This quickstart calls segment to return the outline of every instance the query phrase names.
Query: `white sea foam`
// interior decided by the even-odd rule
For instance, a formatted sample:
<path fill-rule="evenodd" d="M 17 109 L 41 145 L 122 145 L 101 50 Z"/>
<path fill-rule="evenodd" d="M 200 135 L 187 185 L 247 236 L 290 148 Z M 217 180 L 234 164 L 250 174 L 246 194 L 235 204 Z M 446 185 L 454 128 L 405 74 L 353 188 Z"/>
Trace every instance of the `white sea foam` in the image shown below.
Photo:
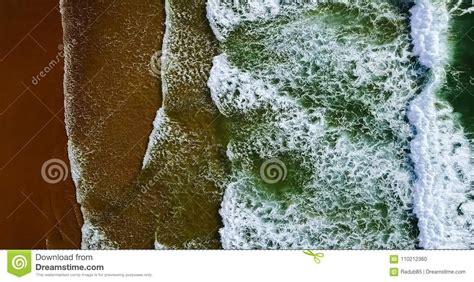
<path fill-rule="evenodd" d="M 430 68 L 437 67 L 443 67 L 447 60 L 448 54 L 446 46 L 447 42 L 447 37 L 449 14 L 446 7 L 443 5 L 435 5 L 431 3 L 431 0 L 418 0 L 415 5 L 411 10 L 411 35 L 413 39 L 414 48 L 413 49 L 414 54 L 419 57 L 420 63 Z"/>
<path fill-rule="evenodd" d="M 155 250 L 165 250 L 169 249 L 169 248 L 155 240 L 154 246 Z"/>
<path fill-rule="evenodd" d="M 149 137 L 149 142 L 144 157 L 143 162 L 142 169 L 146 167 L 150 162 L 152 158 L 152 151 L 160 140 L 163 140 L 169 133 L 169 129 L 166 125 L 169 121 L 165 114 L 163 107 L 158 110 L 155 118 L 153 124 L 153 129 Z"/>
<path fill-rule="evenodd" d="M 145 153 L 142 165 L 142 169 L 148 165 L 152 159 L 152 152 L 159 142 L 164 140 L 169 133 L 170 128 L 166 125 L 170 120 L 166 117 L 164 101 L 157 112 L 156 116 L 153 122 L 153 128 L 149 138 L 147 149 Z M 172 12 L 169 0 L 165 0 L 165 12 L 166 16 L 165 21 L 165 26 L 166 26 L 162 45 L 161 58 L 161 70 L 162 100 L 165 101 L 168 93 L 168 83 L 165 77 L 166 71 L 169 66 L 169 52 L 170 36 L 172 28 L 172 24 L 171 20 Z"/>
<path fill-rule="evenodd" d="M 267 107 L 273 110 L 283 110 L 284 108 L 295 107 L 297 103 L 286 97 L 278 97 L 276 88 L 267 82 L 253 78 L 249 73 L 242 72 L 230 64 L 226 55 L 222 54 L 214 58 L 213 63 L 213 68 L 208 83 L 209 87 L 215 91 L 211 91 L 211 96 L 215 104 L 223 115 L 228 116 L 238 113 L 248 114 L 250 112 L 263 107 Z"/>
<path fill-rule="evenodd" d="M 409 126 L 404 120 L 406 104 L 417 94 L 416 72 L 410 63 L 409 42 L 408 34 L 384 34 L 374 21 L 374 29 L 370 36 L 346 26 L 335 25 L 329 15 L 313 14 L 279 23 L 277 18 L 261 28 L 254 26 L 240 39 L 230 32 L 231 44 L 225 46 L 226 53 L 215 57 L 208 84 L 214 102 L 218 108 L 231 122 L 231 135 L 226 154 L 232 164 L 232 174 L 227 184 L 221 210 L 224 226 L 220 231 L 223 248 L 414 248 L 416 239 L 413 234 L 411 207 L 412 203 L 412 175 L 407 156 L 403 152 L 408 150 L 408 138 L 412 135 Z M 288 169 L 288 181 L 270 187 L 257 173 L 260 163 L 272 158 L 279 158 Z M 403 19 L 387 6 L 373 6 L 378 20 L 393 23 L 394 27 L 403 26 Z M 349 113 L 343 111 L 359 104 L 360 109 Z M 254 53 L 247 46 L 265 46 Z M 268 53 L 271 58 L 263 56 L 259 62 L 253 57 Z"/>
<path fill-rule="evenodd" d="M 469 7 L 471 8 L 468 8 L 462 11 L 461 15 L 469 14 L 474 13 L 474 7 Z"/>
<path fill-rule="evenodd" d="M 437 94 L 445 79 L 445 69 L 448 54 L 447 35 L 449 15 L 445 5 L 427 0 L 418 0 L 411 11 L 411 26 L 415 54 L 419 56 L 420 63 L 431 69 L 431 78 L 420 95 L 411 103 L 408 115 L 410 122 L 416 129 L 416 135 L 411 144 L 411 157 L 413 161 L 417 178 L 414 187 L 414 209 L 419 221 L 418 226 L 420 231 L 419 240 L 421 247 L 429 249 L 443 248 L 454 249 L 469 248 L 473 246 L 474 242 L 473 234 L 469 232 L 469 225 L 473 223 L 474 213 L 472 209 L 472 201 L 468 201 L 466 197 L 473 177 L 473 168 L 470 162 L 471 154 L 469 143 L 461 129 L 457 128 L 451 106 L 437 98 Z"/>
<path fill-rule="evenodd" d="M 162 44 L 161 67 L 161 74 L 162 96 L 162 100 L 165 101 L 168 91 L 168 86 L 165 76 L 167 70 L 169 66 L 169 50 L 170 36 L 172 28 L 171 16 L 172 14 L 171 8 L 169 0 L 165 0 L 165 31 Z M 164 107 L 164 105 L 161 106 Z"/>
<path fill-rule="evenodd" d="M 290 10 L 301 9 L 315 6 L 321 0 L 310 0 L 305 3 L 301 1 L 262 0 L 249 0 L 245 1 L 237 0 L 207 0 L 207 15 L 212 29 L 218 40 L 223 40 L 239 23 L 246 21 L 254 21 L 272 18 L 280 14 L 284 10 L 288 11 Z"/>
<path fill-rule="evenodd" d="M 212 123 L 217 110 L 209 103 L 208 91 L 206 84 L 210 67 L 210 58 L 216 49 L 215 42 L 209 34 L 208 26 L 202 11 L 205 1 L 196 2 L 193 9 L 169 0 L 165 0 L 166 28 L 162 47 L 161 76 L 163 99 L 162 107 L 157 113 L 142 167 L 153 175 L 153 179 L 163 191 L 160 206 L 164 206 L 170 215 L 162 222 L 158 222 L 158 231 L 155 237 L 155 247 L 159 248 L 168 247 L 201 248 L 215 245 L 215 239 L 206 240 L 213 235 L 197 232 L 192 240 L 182 238 L 188 237 L 190 225 L 182 212 L 185 208 L 192 212 L 198 209 L 204 214 L 212 214 L 221 196 L 219 182 L 223 174 L 223 167 L 220 162 L 221 156 Z M 172 222 L 177 226 L 173 227 L 180 232 L 172 234 L 176 243 L 169 243 L 170 231 L 166 226 Z M 195 196 L 195 203 L 187 202 L 189 194 Z M 201 229 L 210 228 L 206 223 Z M 166 244 L 160 242 L 166 237 Z M 201 196 L 205 200 L 196 200 Z M 209 233 L 217 231 L 209 229 Z"/>
<path fill-rule="evenodd" d="M 81 174 L 81 169 L 79 161 L 79 153 L 75 148 L 73 143 L 72 140 L 68 140 L 68 156 L 70 165 L 71 177 L 75 186 L 76 196 L 77 201 L 80 203 L 82 202 L 82 198 L 80 196 L 79 190 L 81 178 L 82 172 Z"/>
<path fill-rule="evenodd" d="M 82 228 L 82 241 L 81 248 L 85 250 L 108 250 L 117 249 L 117 244 L 107 238 L 101 228 L 94 225 L 85 217 L 86 219 Z"/>

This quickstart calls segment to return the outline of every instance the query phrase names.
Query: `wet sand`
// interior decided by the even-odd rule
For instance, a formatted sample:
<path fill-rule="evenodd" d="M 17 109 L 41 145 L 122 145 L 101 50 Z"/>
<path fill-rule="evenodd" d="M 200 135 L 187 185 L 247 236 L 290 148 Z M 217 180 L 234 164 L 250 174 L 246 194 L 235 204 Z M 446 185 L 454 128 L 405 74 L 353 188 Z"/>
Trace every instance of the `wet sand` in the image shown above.
<path fill-rule="evenodd" d="M 95 1 L 63 0 L 62 4 L 65 50 L 67 55 L 65 84 L 66 98 L 66 121 L 71 151 L 80 173 L 80 180 L 76 184 L 78 190 L 78 199 L 84 213 L 84 217 L 100 227 L 113 234 L 116 227 L 108 223 L 111 219 L 110 211 L 121 208 L 134 188 L 134 182 L 140 172 L 154 117 L 161 104 L 161 81 L 150 70 L 150 62 L 153 55 L 161 49 L 164 30 L 164 3 L 160 0 L 138 1 L 131 0 L 121 1 Z M 121 247 L 130 247 L 130 244 L 124 243 Z M 132 235 L 123 234 L 119 237 Z"/>
<path fill-rule="evenodd" d="M 167 39 L 163 52 L 166 56 L 163 66 L 163 81 L 165 92 L 162 113 L 162 122 L 154 127 L 161 133 L 152 136 L 152 140 L 156 142 L 150 151 L 150 159 L 139 177 L 137 185 L 126 209 L 117 211 L 119 215 L 114 225 L 119 227 L 126 226 L 121 232 L 141 239 L 133 241 L 133 248 L 151 244 L 149 238 L 156 239 L 157 248 L 200 249 L 221 248 L 220 239 L 218 232 L 221 226 L 221 221 L 218 213 L 222 199 L 222 186 L 226 166 L 225 147 L 216 132 L 220 117 L 211 100 L 207 83 L 213 59 L 217 52 L 217 43 L 206 19 L 205 1 L 169 0 L 167 8 Z"/>
<path fill-rule="evenodd" d="M 81 1 L 63 0 L 63 15 L 67 58 L 66 93 L 66 114 L 71 151 L 78 169 L 77 185 L 86 223 L 83 248 L 153 248 L 156 239 L 159 246 L 170 248 L 220 248 L 218 232 L 221 224 L 218 212 L 222 194 L 219 182 L 224 170 L 225 149 L 214 131 L 219 117 L 211 102 L 207 81 L 213 58 L 217 51 L 217 45 L 206 18 L 205 1 L 169 1 L 167 40 L 163 52 L 167 54 L 167 62 L 162 66 L 158 62 L 154 75 L 150 74 L 150 60 L 155 52 L 161 51 L 165 34 L 165 1 L 121 1 L 119 5 L 113 1 L 92 4 Z M 168 131 L 169 135 L 151 137 L 155 144 L 147 150 L 157 110 L 161 110 L 167 121 L 160 130 Z M 142 162 L 147 151 L 150 160 L 142 170 Z M 162 89 L 160 67 L 164 68 Z M 163 88 L 165 99 L 161 99 Z"/>
<path fill-rule="evenodd" d="M 75 199 L 74 187 L 67 167 L 63 170 L 68 176 L 54 185 L 46 182 L 41 175 L 42 166 L 47 161 L 54 158 L 63 161 L 67 166 L 68 162 L 66 145 L 67 140 L 63 122 L 63 63 L 60 55 L 62 46 L 62 29 L 57 0 L 37 0 L 33 6 L 30 1 L 22 0 L 5 0 L 0 2 L 0 79 L 1 83 L 0 114 L 0 130 L 2 138 L 0 148 L 0 236 L 0 249 L 25 248 L 80 248 L 80 229 L 82 217 Z M 37 76 L 49 66 L 43 77 Z"/>

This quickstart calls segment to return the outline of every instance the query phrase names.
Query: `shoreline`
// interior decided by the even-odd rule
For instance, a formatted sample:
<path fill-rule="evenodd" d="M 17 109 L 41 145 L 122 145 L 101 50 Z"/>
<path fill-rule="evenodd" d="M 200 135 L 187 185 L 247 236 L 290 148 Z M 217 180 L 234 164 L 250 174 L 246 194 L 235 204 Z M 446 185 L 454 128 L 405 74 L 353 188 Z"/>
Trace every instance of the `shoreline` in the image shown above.
<path fill-rule="evenodd" d="M 114 242 L 130 236 L 119 232 L 119 228 L 110 223 L 109 212 L 120 208 L 127 199 L 127 195 L 133 191 L 133 184 L 139 175 L 147 143 L 147 139 L 152 129 L 152 122 L 161 101 L 160 80 L 150 72 L 150 62 L 155 53 L 161 49 L 163 31 L 163 8 L 161 0 L 144 3 L 133 1 L 105 1 L 94 3 L 72 0 L 63 0 L 60 5 L 63 18 L 66 63 L 64 84 L 65 88 L 66 124 L 69 140 L 69 150 L 72 157 L 71 165 L 76 180 L 77 200 L 82 207 L 85 222 L 96 228 L 83 228 L 83 238 L 94 238 L 96 230 L 102 232 Z M 99 247 L 93 243 L 83 240 L 83 248 Z M 128 242 L 123 242 L 122 248 L 133 244 L 131 237 Z"/>

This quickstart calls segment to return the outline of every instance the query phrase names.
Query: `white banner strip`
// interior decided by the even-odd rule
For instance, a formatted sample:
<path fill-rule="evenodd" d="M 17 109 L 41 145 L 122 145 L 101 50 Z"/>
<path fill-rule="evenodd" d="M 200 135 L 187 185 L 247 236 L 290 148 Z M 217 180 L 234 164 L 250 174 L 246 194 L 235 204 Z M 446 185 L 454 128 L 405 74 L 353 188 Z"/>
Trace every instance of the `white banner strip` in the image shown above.
<path fill-rule="evenodd" d="M 35 250 L 33 251 L 0 251 L 1 266 L 0 271 L 0 281 L 100 281 L 217 281 L 221 282 L 238 281 L 332 281 L 427 281 L 431 282 L 440 281 L 474 281 L 474 251 L 304 251 L 127 251 L 75 251 Z"/>

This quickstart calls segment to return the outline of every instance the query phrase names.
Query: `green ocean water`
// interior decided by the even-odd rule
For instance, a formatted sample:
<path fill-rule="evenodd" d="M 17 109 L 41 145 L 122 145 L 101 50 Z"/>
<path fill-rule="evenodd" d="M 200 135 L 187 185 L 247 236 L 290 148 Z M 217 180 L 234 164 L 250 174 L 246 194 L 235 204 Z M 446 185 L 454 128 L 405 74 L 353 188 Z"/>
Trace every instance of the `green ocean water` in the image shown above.
<path fill-rule="evenodd" d="M 224 73 L 234 73 L 230 78 L 222 78 L 223 74 L 211 73 L 211 91 L 224 118 L 221 123 L 226 133 L 232 170 L 226 193 L 231 194 L 230 198 L 225 197 L 221 211 L 225 225 L 221 232 L 224 248 L 296 248 L 301 247 L 334 248 L 414 248 L 417 237 L 416 219 L 411 210 L 411 168 L 408 156 L 410 129 L 405 117 L 405 111 L 409 102 L 421 88 L 424 76 L 409 53 L 410 45 L 408 17 L 408 6 L 393 5 L 390 1 L 377 4 L 364 1 L 360 6 L 341 4 L 321 4 L 316 8 L 286 14 L 267 20 L 243 23 L 237 26 L 221 45 L 220 50 L 225 56 L 225 63 L 231 69 L 219 70 L 221 62 L 214 62 L 214 68 Z M 262 175 L 262 169 L 269 160 L 277 160 L 269 174 L 285 171 L 284 177 L 274 184 Z M 213 76 L 222 83 L 213 87 Z"/>
<path fill-rule="evenodd" d="M 472 204 L 469 199 L 470 149 L 466 137 L 472 134 L 472 47 L 472 15 L 459 17 L 460 10 L 453 9 L 457 1 L 336 1 L 314 5 L 265 6 L 256 12 L 244 5 L 236 7 L 231 4 L 212 7 L 211 21 L 220 41 L 220 55 L 215 57 L 209 83 L 213 100 L 223 117 L 220 124 L 226 137 L 228 157 L 232 166 L 220 212 L 224 226 L 220 231 L 223 248 L 398 248 L 435 247 L 460 248 L 472 245 Z M 449 21 L 450 47 L 445 49 L 445 29 Z M 449 52 L 453 53 L 447 66 L 443 57 Z"/>
<path fill-rule="evenodd" d="M 473 59 L 473 14 L 451 17 L 449 34 L 451 58 L 448 67 L 436 60 L 444 46 L 442 31 L 446 22 L 436 16 L 448 15 L 444 1 L 417 0 L 419 10 L 413 11 L 413 1 L 332 1 L 314 6 L 295 2 L 286 6 L 270 1 L 235 1 L 201 0 L 195 2 L 168 0 L 167 5 L 166 35 L 161 62 L 164 102 L 155 119 L 141 173 L 134 184 L 132 201 L 119 213 L 109 216 L 127 240 L 137 245 L 136 238 L 144 237 L 148 248 L 154 239 L 156 248 L 293 249 L 374 249 L 461 248 L 474 245 L 472 218 L 474 206 L 465 195 L 470 179 L 469 149 L 464 134 L 473 138 Z M 431 59 L 427 65 L 421 64 L 420 53 Z M 415 55 L 415 40 L 424 48 Z M 447 81 L 439 75 L 445 68 Z M 91 242 L 98 236 L 90 231 Z M 451 105 L 458 119 L 452 116 Z M 453 129 L 454 119 L 460 122 Z"/>
<path fill-rule="evenodd" d="M 467 14 L 454 16 L 451 20 L 449 43 L 450 43 L 451 59 L 448 71 L 447 82 L 441 93 L 446 100 L 451 104 L 458 116 L 460 124 L 463 128 L 466 134 L 472 142 L 474 135 L 474 12 Z M 467 9 L 473 5 L 466 3 L 460 8 Z"/>

